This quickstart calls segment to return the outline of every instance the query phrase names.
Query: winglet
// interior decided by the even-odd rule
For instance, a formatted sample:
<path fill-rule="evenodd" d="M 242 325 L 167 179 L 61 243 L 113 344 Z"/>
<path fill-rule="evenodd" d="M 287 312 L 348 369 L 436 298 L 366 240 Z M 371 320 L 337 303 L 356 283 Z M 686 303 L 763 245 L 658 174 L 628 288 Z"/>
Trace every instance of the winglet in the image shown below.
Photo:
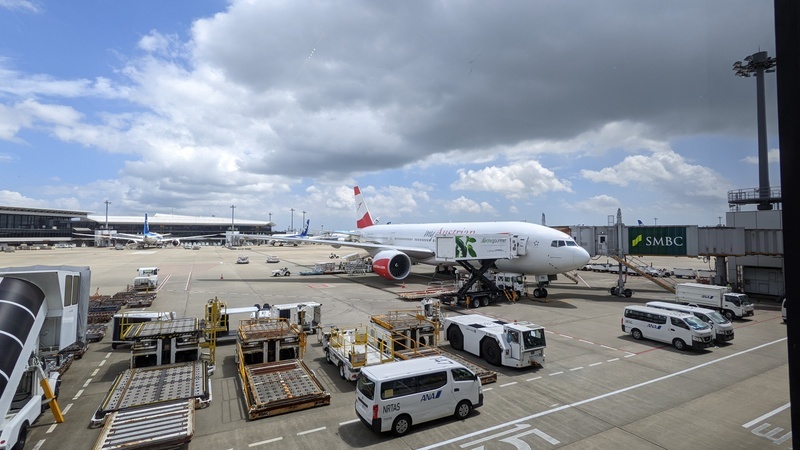
<path fill-rule="evenodd" d="M 360 190 L 358 186 L 354 186 L 354 191 L 356 204 L 357 220 L 357 227 L 359 229 L 371 226 L 375 224 L 364 201 Z"/>
<path fill-rule="evenodd" d="M 300 234 L 299 233 L 299 237 L 307 237 L 310 221 L 311 220 L 307 220 L 304 228 Z"/>
<path fill-rule="evenodd" d="M 149 233 L 148 216 L 146 212 L 145 214 L 144 221 L 143 234 L 146 235 Z"/>

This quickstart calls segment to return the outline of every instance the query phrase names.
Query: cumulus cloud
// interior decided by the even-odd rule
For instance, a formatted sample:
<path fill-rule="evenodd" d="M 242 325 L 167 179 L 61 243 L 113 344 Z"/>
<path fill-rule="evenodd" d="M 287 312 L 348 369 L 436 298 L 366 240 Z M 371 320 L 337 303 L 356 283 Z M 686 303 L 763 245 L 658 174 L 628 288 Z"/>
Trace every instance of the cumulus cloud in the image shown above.
<path fill-rule="evenodd" d="M 487 202 L 480 202 L 461 196 L 459 198 L 445 202 L 444 206 L 447 211 L 452 214 L 459 214 L 463 213 L 472 214 L 480 214 L 497 215 L 497 210 Z"/>
<path fill-rule="evenodd" d="M 537 161 L 530 160 L 507 166 L 493 166 L 478 170 L 458 170 L 459 179 L 450 186 L 452 190 L 463 190 L 497 192 L 504 195 L 508 198 L 522 198 L 530 195 L 535 196 L 554 191 L 562 191 L 571 192 L 569 181 L 558 179 L 552 171 L 545 168 Z"/>
<path fill-rule="evenodd" d="M 618 164 L 598 170 L 580 170 L 581 176 L 596 183 L 605 183 L 618 186 L 629 187 L 633 184 L 635 189 L 643 188 L 660 195 L 699 197 L 715 197 L 724 196 L 730 186 L 727 180 L 713 170 L 703 166 L 690 164 L 680 155 L 672 151 L 662 151 L 647 155 L 634 155 L 626 157 Z"/>
<path fill-rule="evenodd" d="M 771 11 L 746 0 L 710 13 L 703 3 L 641 4 L 624 0 L 583 4 L 579 12 L 557 3 L 509 2 L 503 8 L 468 0 L 453 8 L 434 2 L 391 3 L 358 1 L 346 8 L 334 3 L 232 1 L 217 13 L 185 19 L 186 28 L 158 29 L 138 23 L 140 36 L 129 48 L 115 48 L 110 72 L 87 77 L 21 71 L 0 54 L 0 141 L 15 146 L 3 154 L 25 156 L 28 136 L 46 137 L 54 152 L 63 144 L 117 157 L 117 166 L 96 176 L 95 183 L 108 183 L 120 197 L 115 204 L 138 208 L 158 206 L 182 208 L 180 212 L 209 213 L 236 202 L 260 213 L 321 208 L 339 215 L 352 208 L 352 186 L 358 178 L 370 180 L 370 208 L 385 220 L 408 221 L 438 213 L 445 189 L 497 194 L 491 205 L 476 195 L 453 202 L 459 212 L 519 211 L 507 202 L 536 197 L 557 202 L 584 189 L 576 184 L 681 193 L 706 192 L 698 201 L 713 201 L 731 183 L 713 169 L 687 163 L 669 141 L 703 135 L 751 136 L 755 127 L 751 111 L 738 104 L 753 88 L 730 74 L 730 63 L 754 42 L 772 46 Z M 0 0 L 1 8 L 38 12 L 37 2 Z M 412 188 L 400 186 L 398 172 Z"/>
<path fill-rule="evenodd" d="M 773 164 L 780 164 L 780 149 L 768 149 L 768 163 Z M 745 163 L 757 165 L 759 164 L 759 156 L 749 156 L 742 159 Z"/>

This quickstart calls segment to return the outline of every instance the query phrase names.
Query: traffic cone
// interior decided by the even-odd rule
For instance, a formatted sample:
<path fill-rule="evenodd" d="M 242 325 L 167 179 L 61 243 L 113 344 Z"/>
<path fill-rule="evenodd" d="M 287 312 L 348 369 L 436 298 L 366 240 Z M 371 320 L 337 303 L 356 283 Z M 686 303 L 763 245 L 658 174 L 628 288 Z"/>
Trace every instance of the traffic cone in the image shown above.
<path fill-rule="evenodd" d="M 224 280 L 224 277 L 221 273 L 220 280 Z"/>
<path fill-rule="evenodd" d="M 403 280 L 402 287 L 404 290 L 406 287 L 405 283 Z"/>

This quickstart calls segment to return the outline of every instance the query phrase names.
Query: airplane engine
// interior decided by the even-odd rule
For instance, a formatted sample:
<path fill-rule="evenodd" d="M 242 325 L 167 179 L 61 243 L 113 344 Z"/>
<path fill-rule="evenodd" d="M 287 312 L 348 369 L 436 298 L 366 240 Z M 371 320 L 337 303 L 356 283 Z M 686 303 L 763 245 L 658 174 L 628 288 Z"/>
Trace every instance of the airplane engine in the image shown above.
<path fill-rule="evenodd" d="M 407 254 L 394 250 L 384 250 L 375 255 L 372 265 L 374 272 L 385 278 L 392 280 L 401 280 L 407 277 L 410 272 L 412 263 Z"/>
<path fill-rule="evenodd" d="M 169 242 L 173 245 L 172 246 L 176 247 L 180 245 L 180 240 L 178 239 L 173 239 Z"/>

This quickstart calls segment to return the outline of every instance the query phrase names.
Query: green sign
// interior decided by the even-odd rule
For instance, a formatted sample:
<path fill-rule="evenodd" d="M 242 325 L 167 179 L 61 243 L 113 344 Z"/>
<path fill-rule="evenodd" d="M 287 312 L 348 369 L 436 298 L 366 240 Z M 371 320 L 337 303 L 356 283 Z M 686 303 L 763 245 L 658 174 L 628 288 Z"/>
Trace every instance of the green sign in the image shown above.
<path fill-rule="evenodd" d="M 628 253 L 634 255 L 657 255 L 680 256 L 686 256 L 687 252 L 686 227 L 628 227 Z"/>

